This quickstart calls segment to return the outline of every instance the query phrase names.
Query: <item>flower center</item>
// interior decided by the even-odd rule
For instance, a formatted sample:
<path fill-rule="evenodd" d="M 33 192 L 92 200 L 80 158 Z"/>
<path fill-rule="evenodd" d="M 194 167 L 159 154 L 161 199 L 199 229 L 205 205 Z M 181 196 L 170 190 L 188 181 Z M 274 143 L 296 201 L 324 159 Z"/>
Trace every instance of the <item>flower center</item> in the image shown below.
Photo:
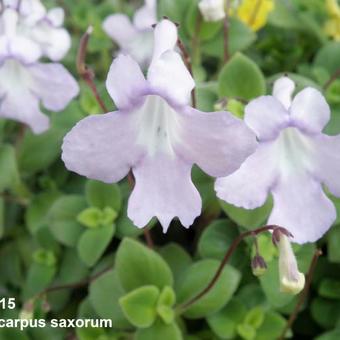
<path fill-rule="evenodd" d="M 146 147 L 150 156 L 153 156 L 160 152 L 166 153 L 171 156 L 174 156 L 173 144 L 178 140 L 178 121 L 176 112 L 162 97 L 155 95 L 149 95 L 141 107 L 134 112 L 136 114 L 138 123 L 138 134 L 137 143 Z"/>
<path fill-rule="evenodd" d="M 278 151 L 279 156 L 280 154 L 280 164 L 281 172 L 283 176 L 288 176 L 294 173 L 304 172 L 309 169 L 310 170 L 312 165 L 310 157 L 312 153 L 312 147 L 313 147 L 311 138 L 304 134 L 298 129 L 294 127 L 290 127 L 283 130 L 280 135 L 277 141 Z"/>

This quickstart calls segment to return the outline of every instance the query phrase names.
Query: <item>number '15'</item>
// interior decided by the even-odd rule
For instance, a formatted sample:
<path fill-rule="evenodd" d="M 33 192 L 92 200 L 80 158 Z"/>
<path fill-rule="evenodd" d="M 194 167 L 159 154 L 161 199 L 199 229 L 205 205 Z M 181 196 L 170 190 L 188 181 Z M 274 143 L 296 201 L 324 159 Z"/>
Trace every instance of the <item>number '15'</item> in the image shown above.
<path fill-rule="evenodd" d="M 15 298 L 1 298 L 0 301 L 0 308 L 2 309 L 6 309 L 6 308 L 10 309 L 14 309 L 15 307 Z"/>

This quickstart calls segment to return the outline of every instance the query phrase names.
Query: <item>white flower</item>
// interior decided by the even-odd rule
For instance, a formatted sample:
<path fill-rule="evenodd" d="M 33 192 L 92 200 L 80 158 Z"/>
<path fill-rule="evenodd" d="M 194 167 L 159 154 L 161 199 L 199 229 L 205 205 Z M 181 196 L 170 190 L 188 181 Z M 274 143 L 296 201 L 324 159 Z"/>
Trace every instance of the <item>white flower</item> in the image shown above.
<path fill-rule="evenodd" d="M 226 14 L 225 15 L 225 10 L 224 5 L 225 7 L 225 1 L 223 0 L 201 0 L 198 5 L 201 13 L 205 21 L 209 22 L 213 22 L 218 21 L 224 18 Z"/>

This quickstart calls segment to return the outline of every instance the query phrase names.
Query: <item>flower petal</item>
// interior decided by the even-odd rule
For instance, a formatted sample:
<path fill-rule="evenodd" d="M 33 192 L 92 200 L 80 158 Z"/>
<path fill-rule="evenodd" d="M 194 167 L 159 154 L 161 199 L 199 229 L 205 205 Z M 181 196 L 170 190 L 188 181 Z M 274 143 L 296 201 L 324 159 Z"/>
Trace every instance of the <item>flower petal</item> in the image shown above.
<path fill-rule="evenodd" d="M 321 135 L 316 138 L 314 148 L 315 153 L 316 165 L 314 176 L 320 179 L 327 187 L 330 192 L 335 196 L 340 197 L 340 135 L 334 136 Z"/>
<path fill-rule="evenodd" d="M 1 103 L 0 108 L 0 117 L 12 119 L 23 123 L 27 125 L 32 129 L 34 133 L 38 134 L 46 131 L 49 127 L 49 118 L 40 111 L 39 106 L 39 100 L 33 95 L 27 91 L 21 90 L 11 93 L 7 93 Z"/>
<path fill-rule="evenodd" d="M 148 72 L 148 80 L 151 85 L 152 89 L 176 105 L 184 105 L 189 103 L 191 91 L 195 86 L 195 82 L 184 64 L 182 59 L 178 53 L 170 50 L 163 53 L 158 59 L 153 61 Z"/>
<path fill-rule="evenodd" d="M 320 238 L 330 227 L 335 220 L 336 216 L 336 211 L 334 205 L 327 197 L 322 190 L 321 184 L 307 174 L 296 174 L 287 178 L 281 178 L 277 184 L 272 190 L 274 201 L 274 206 L 271 214 L 269 218 L 268 224 L 273 224 L 281 226 L 287 229 L 292 233 L 294 237 L 292 241 L 299 243 L 314 242 Z"/>
<path fill-rule="evenodd" d="M 169 20 L 165 19 L 159 22 L 156 26 L 154 30 L 154 47 L 153 54 L 152 63 L 156 61 L 165 52 L 169 50 L 174 50 L 177 43 L 178 36 L 177 32 L 177 28 L 175 24 Z"/>
<path fill-rule="evenodd" d="M 128 16 L 121 14 L 116 14 L 109 16 L 104 20 L 103 25 L 103 29 L 120 47 L 124 47 L 128 43 L 131 41 L 136 33 L 136 29 L 133 26 Z"/>
<path fill-rule="evenodd" d="M 57 111 L 63 110 L 74 97 L 78 94 L 79 90 L 78 83 L 63 65 L 55 63 L 43 64 L 42 62 L 28 67 L 28 69 L 31 74 L 33 82 L 31 86 L 31 90 L 34 91 L 35 95 L 41 99 L 45 107 L 50 110 Z"/>
<path fill-rule="evenodd" d="M 156 10 L 156 6 L 155 2 L 149 4 L 147 3 L 142 7 L 136 11 L 133 19 L 133 23 L 135 27 L 139 30 L 151 29 L 151 26 L 157 22 Z"/>
<path fill-rule="evenodd" d="M 241 165 L 240 169 L 229 176 L 223 178 L 219 178 L 216 180 L 215 189 L 219 198 L 236 206 L 248 209 L 253 209 L 262 206 L 265 202 L 271 188 L 277 179 L 278 173 L 276 169 L 276 160 L 273 154 L 276 155 L 274 142 L 261 143 L 253 154 Z"/>
<path fill-rule="evenodd" d="M 262 96 L 258 98 L 253 100 L 246 106 L 245 111 L 245 115 L 244 119 L 247 125 L 255 132 L 260 141 L 269 140 L 275 138 L 283 127 L 287 125 L 289 120 L 289 116 L 287 111 L 284 107 L 281 102 L 272 96 Z"/>
<path fill-rule="evenodd" d="M 132 169 L 135 176 L 136 183 L 129 200 L 128 211 L 128 215 L 137 227 L 144 227 L 153 216 L 157 217 L 163 227 L 165 233 L 172 219 L 177 216 L 180 220 L 183 226 L 188 227 L 192 224 L 201 211 L 201 199 L 197 190 L 191 180 L 191 165 L 178 158 L 171 158 L 163 154 L 159 154 L 154 157 L 147 157 L 139 164 Z"/>
<path fill-rule="evenodd" d="M 253 132 L 245 125 L 243 121 L 234 117 L 229 112 L 202 112 L 188 107 L 184 111 L 179 114 L 178 121 L 181 128 L 179 138 L 181 142 L 177 147 L 177 153 L 191 163 L 195 163 L 207 173 L 212 176 L 217 177 L 226 176 L 238 169 L 247 157 L 254 152 L 257 143 Z"/>
<path fill-rule="evenodd" d="M 143 154 L 142 148 L 136 145 L 137 131 L 136 125 L 134 121 L 135 117 L 127 112 L 121 112 L 117 111 L 101 115 L 96 115 L 87 117 L 79 122 L 65 137 L 62 147 L 62 158 L 67 168 L 72 171 L 90 178 L 100 180 L 107 183 L 117 182 L 127 175 L 129 169 L 139 161 Z"/>
<path fill-rule="evenodd" d="M 285 76 L 276 80 L 273 87 L 273 96 L 279 100 L 287 110 L 288 110 L 291 105 L 292 101 L 292 95 L 295 89 L 295 83 L 289 78 Z"/>
<path fill-rule="evenodd" d="M 62 59 L 66 55 L 69 50 L 71 46 L 71 39 L 69 34 L 66 29 L 53 27 L 52 25 L 47 22 L 43 22 L 31 30 L 31 35 L 33 40 L 35 40 L 42 48 L 44 54 L 53 61 L 58 61 Z"/>
<path fill-rule="evenodd" d="M 146 87 L 148 86 L 143 74 L 138 65 L 130 56 L 120 55 L 112 62 L 106 81 L 106 87 L 111 97 L 119 109 L 127 109 L 133 106 L 140 101 L 140 97 L 144 94 Z"/>
<path fill-rule="evenodd" d="M 296 125 L 302 129 L 307 131 L 313 133 L 321 132 L 329 120 L 330 118 L 330 108 L 322 94 L 317 90 L 313 88 L 309 87 L 303 90 L 296 95 L 292 103 L 290 110 L 291 116 Z"/>

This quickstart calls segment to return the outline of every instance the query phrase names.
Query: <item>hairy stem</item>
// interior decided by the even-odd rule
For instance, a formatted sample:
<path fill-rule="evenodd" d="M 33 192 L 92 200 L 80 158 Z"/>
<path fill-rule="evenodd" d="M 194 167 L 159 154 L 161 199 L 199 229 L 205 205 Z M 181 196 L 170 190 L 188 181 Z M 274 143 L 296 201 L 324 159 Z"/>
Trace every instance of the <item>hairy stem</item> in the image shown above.
<path fill-rule="evenodd" d="M 284 339 L 287 332 L 292 326 L 294 322 L 296 319 L 301 307 L 303 304 L 307 296 L 312 280 L 314 272 L 318 259 L 322 254 L 322 252 L 320 249 L 316 249 L 316 250 L 310 264 L 310 266 L 307 274 L 305 287 L 300 295 L 297 303 L 293 311 L 290 316 L 288 321 L 279 339 L 282 340 Z"/>
<path fill-rule="evenodd" d="M 93 26 L 89 26 L 87 30 L 81 38 L 79 47 L 77 55 L 77 60 L 76 62 L 77 70 L 82 79 L 84 80 L 91 90 L 97 102 L 103 111 L 105 113 L 109 111 L 101 98 L 94 82 L 94 78 L 95 76 L 93 70 L 89 69 L 85 62 L 86 58 L 88 42 L 91 34 L 93 30 Z"/>
<path fill-rule="evenodd" d="M 225 7 L 225 17 L 223 23 L 223 32 L 224 52 L 224 63 L 227 63 L 230 57 L 229 50 L 229 36 L 230 20 L 229 15 L 231 2 L 230 0 L 226 0 Z"/>
<path fill-rule="evenodd" d="M 183 57 L 185 65 L 193 78 L 193 72 L 191 58 L 188 52 L 180 38 L 178 38 L 177 43 Z M 196 92 L 194 87 L 191 93 L 192 105 L 195 109 L 197 105 L 196 96 Z"/>

